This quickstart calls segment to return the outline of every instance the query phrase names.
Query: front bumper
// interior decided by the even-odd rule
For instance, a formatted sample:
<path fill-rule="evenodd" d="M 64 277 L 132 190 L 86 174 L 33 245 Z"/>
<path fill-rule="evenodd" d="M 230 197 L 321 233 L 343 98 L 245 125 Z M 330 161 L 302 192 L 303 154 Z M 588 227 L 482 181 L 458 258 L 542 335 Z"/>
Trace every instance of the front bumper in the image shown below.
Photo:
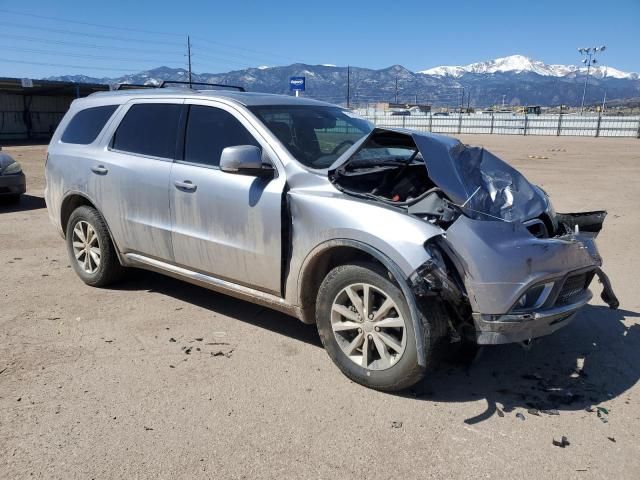
<path fill-rule="evenodd" d="M 20 172 L 22 173 L 17 174 L 5 175 L 0 175 L 0 196 L 5 195 L 18 195 L 22 194 L 26 192 L 26 179 L 24 173 Z"/>
<path fill-rule="evenodd" d="M 477 343 L 483 345 L 490 345 L 521 342 L 551 334 L 569 323 L 580 308 L 588 303 L 592 297 L 591 290 L 585 290 L 578 300 L 571 304 L 528 313 L 512 314 L 507 314 L 500 316 L 477 314 L 473 314 L 477 335 Z"/>
<path fill-rule="evenodd" d="M 454 262 L 462 276 L 475 326 L 477 344 L 495 344 L 519 342 L 550 334 L 570 322 L 576 312 L 590 300 L 592 295 L 588 288 L 593 277 L 597 275 L 604 288 L 602 299 L 612 308 L 618 308 L 618 301 L 613 292 L 608 278 L 600 268 L 602 262 L 594 240 L 596 232 L 575 233 L 553 238 L 535 238 L 523 225 L 500 222 L 477 221 L 461 217 L 446 232 L 446 241 L 457 258 Z M 541 285 L 553 285 L 545 297 L 538 303 L 528 308 L 519 307 L 519 299 Z"/>

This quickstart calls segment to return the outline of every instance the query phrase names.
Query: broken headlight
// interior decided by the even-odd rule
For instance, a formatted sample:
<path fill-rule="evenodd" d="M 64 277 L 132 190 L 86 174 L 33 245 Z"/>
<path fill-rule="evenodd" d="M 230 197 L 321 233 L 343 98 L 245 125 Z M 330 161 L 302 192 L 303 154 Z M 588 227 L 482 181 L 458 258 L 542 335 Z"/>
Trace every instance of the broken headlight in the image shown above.
<path fill-rule="evenodd" d="M 535 310 L 541 307 L 547 300 L 554 286 L 554 282 L 549 282 L 537 285 L 532 287 L 521 296 L 511 311 L 518 312 L 526 312 Z"/>

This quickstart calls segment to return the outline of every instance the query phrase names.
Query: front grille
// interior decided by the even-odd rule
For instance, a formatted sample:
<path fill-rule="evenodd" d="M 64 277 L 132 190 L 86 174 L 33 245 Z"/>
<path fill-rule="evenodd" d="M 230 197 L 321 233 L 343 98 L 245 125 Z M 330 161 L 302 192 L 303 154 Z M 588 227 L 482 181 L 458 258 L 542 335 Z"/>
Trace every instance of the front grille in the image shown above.
<path fill-rule="evenodd" d="M 588 286 L 593 275 L 593 272 L 589 272 L 585 273 L 577 274 L 567 278 L 556 300 L 556 305 L 564 305 L 572 303 L 575 299 L 581 295 Z"/>

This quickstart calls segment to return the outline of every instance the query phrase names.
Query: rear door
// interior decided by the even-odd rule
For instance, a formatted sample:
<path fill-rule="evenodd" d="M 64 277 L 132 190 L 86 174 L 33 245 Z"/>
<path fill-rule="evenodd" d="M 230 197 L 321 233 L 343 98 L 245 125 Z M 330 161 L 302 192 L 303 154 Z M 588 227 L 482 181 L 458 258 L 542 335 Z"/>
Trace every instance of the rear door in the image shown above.
<path fill-rule="evenodd" d="M 95 185 L 94 190 L 104 215 L 121 251 L 138 253 L 164 260 L 173 261 L 173 251 L 171 243 L 171 219 L 168 193 L 170 177 L 183 101 L 182 99 L 137 100 L 129 104 L 120 113 L 120 120 L 113 129 L 105 154 L 91 166 Z"/>
<path fill-rule="evenodd" d="M 178 153 L 171 174 L 170 197 L 173 233 L 172 238 L 176 263 L 196 271 L 272 293 L 280 293 L 281 271 L 281 210 L 285 176 L 276 161 L 275 154 L 243 113 L 225 104 L 211 101 L 187 101 L 188 109 L 183 148 Z M 220 155 L 225 146 L 256 145 L 266 153 L 279 173 L 273 178 L 260 178 L 223 172 L 219 169 Z"/>

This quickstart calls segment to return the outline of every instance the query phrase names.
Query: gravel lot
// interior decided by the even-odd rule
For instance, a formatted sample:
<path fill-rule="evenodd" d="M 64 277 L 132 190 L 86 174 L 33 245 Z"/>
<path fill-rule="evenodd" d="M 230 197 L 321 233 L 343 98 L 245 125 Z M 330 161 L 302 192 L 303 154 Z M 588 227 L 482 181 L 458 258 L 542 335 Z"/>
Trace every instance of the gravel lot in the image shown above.
<path fill-rule="evenodd" d="M 402 395 L 383 394 L 358 386 L 339 373 L 322 348 L 314 328 L 284 315 L 155 274 L 132 270 L 126 281 L 109 290 L 86 287 L 70 269 L 63 242 L 50 224 L 43 199 L 45 146 L 6 147 L 6 151 L 24 164 L 29 189 L 19 205 L 0 205 L 0 478 L 500 478 L 640 478 L 640 300 L 637 293 L 640 223 L 640 139 L 468 136 L 463 140 L 485 146 L 501 155 L 549 192 L 559 212 L 605 208 L 610 212 L 598 242 L 622 309 L 611 312 L 598 298 L 566 328 L 534 344 L 528 352 L 515 345 L 485 348 L 471 365 L 444 365 L 415 390 Z M 563 448 L 551 444 L 564 435 L 571 444 Z M 528 411 L 531 407 L 558 409 L 536 415 Z"/>

